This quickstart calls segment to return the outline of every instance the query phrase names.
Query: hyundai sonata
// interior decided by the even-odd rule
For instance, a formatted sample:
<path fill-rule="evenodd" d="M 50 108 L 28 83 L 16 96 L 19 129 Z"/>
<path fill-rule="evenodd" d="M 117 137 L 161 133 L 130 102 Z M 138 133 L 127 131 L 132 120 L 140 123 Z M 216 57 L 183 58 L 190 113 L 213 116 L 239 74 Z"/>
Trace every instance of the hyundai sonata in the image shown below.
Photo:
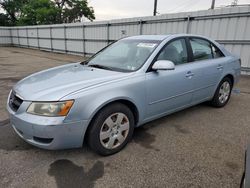
<path fill-rule="evenodd" d="M 102 155 L 108 155 L 118 152 L 126 145 L 133 135 L 134 128 L 163 116 L 206 101 L 217 107 L 223 107 L 229 101 L 232 87 L 238 80 L 240 73 L 240 59 L 230 53 L 215 41 L 201 36 L 182 34 L 175 34 L 171 35 L 144 35 L 125 38 L 113 43 L 96 54 L 87 61 L 57 67 L 36 73 L 21 80 L 15 85 L 9 95 L 7 105 L 11 124 L 16 133 L 27 142 L 38 147 L 48 149 L 63 149 L 81 147 L 85 140 L 93 150 Z"/>

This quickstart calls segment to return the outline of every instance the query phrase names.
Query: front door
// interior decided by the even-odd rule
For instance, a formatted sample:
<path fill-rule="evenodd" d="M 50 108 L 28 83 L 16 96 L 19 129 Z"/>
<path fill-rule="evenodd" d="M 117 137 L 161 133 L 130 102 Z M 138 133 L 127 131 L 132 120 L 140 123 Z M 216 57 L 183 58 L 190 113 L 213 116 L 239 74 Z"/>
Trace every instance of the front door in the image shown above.
<path fill-rule="evenodd" d="M 193 77 L 193 73 L 190 66 L 188 62 L 188 55 L 186 46 L 186 42 L 184 38 L 180 38 L 170 42 L 163 48 L 155 60 L 168 60 L 172 61 L 175 65 L 175 70 L 170 70 L 150 71 L 146 73 L 147 111 L 147 119 L 151 119 L 177 110 L 189 105 L 191 101 L 192 97 L 192 93 L 193 83 L 192 84 Z"/>

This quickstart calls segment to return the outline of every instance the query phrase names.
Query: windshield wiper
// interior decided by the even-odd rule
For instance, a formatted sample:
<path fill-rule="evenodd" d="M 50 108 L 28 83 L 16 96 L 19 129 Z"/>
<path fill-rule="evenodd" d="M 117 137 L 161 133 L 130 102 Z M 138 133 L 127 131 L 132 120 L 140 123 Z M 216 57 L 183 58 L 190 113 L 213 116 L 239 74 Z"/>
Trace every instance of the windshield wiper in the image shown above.
<path fill-rule="evenodd" d="M 87 65 L 89 61 L 87 60 L 82 61 L 80 64 L 83 65 Z"/>
<path fill-rule="evenodd" d="M 96 64 L 91 64 L 87 66 L 97 68 L 101 69 L 112 70 L 113 70 L 113 68 L 102 65 Z"/>

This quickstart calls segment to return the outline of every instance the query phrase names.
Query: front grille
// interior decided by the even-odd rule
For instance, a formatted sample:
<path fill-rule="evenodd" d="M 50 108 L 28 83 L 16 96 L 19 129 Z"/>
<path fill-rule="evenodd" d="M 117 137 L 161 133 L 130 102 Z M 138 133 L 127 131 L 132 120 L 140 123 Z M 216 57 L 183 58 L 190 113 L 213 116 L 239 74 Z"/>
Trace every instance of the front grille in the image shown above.
<path fill-rule="evenodd" d="M 23 101 L 21 98 L 16 95 L 14 91 L 13 90 L 10 96 L 9 103 L 10 108 L 14 111 L 16 112 L 19 108 L 21 105 Z"/>

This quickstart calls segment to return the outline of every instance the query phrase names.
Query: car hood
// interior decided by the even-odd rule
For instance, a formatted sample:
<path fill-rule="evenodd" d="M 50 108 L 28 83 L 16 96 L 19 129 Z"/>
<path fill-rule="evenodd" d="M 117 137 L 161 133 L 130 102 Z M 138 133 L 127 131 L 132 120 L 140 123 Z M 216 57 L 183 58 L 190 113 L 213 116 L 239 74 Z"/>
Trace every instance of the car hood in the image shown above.
<path fill-rule="evenodd" d="M 13 89 L 19 96 L 25 100 L 30 101 L 56 101 L 69 94 L 79 90 L 88 88 L 92 86 L 95 86 L 109 82 L 129 77 L 132 73 L 127 73 L 112 71 L 84 66 L 79 63 L 75 63 L 57 67 L 36 73 L 29 76 L 23 79 L 16 84 Z"/>

